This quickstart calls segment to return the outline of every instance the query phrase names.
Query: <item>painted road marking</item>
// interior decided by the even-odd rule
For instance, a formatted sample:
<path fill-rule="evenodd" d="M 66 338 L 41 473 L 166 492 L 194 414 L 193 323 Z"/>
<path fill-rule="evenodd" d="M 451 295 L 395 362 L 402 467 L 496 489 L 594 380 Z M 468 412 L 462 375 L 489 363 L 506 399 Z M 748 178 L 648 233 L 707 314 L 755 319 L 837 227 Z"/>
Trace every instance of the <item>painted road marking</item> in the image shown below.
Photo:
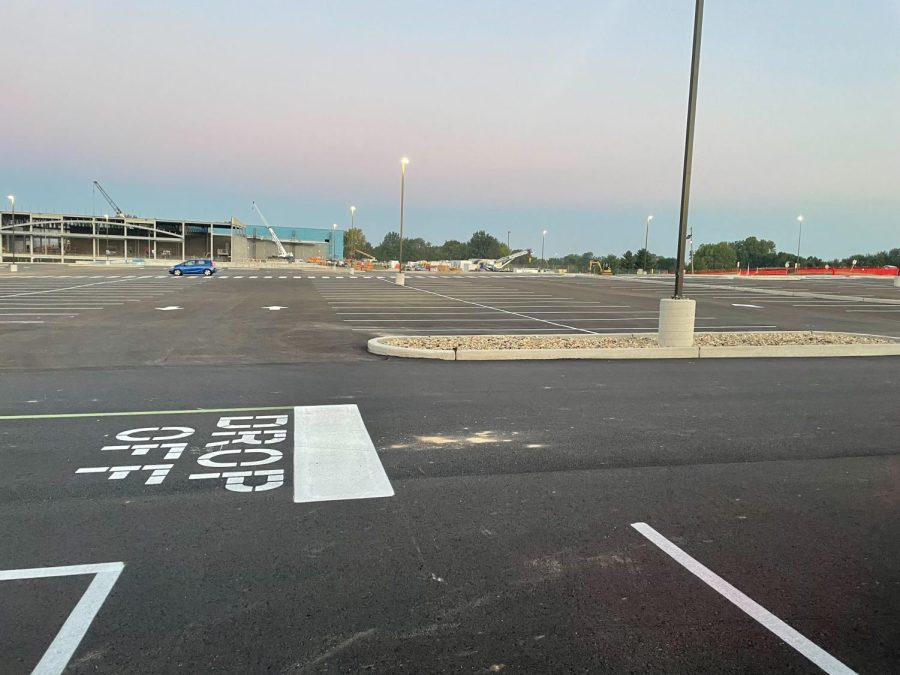
<path fill-rule="evenodd" d="M 288 308 L 284 306 L 264 306 L 263 309 L 266 309 L 270 311 L 277 311 Z"/>
<path fill-rule="evenodd" d="M 183 307 L 177 306 L 168 306 L 164 307 L 160 307 L 154 308 L 161 311 L 170 311 L 179 310 L 183 309 Z"/>
<path fill-rule="evenodd" d="M 289 410 L 294 406 L 288 405 L 251 407 L 227 408 L 201 409 L 163 410 L 135 411 L 101 412 L 71 413 L 30 414 L 20 415 L 8 415 L 0 416 L 0 420 L 62 419 L 100 417 L 160 415 L 206 414 L 211 413 L 246 412 Z"/>
<path fill-rule="evenodd" d="M 757 305 L 749 304 L 731 303 L 734 307 L 755 308 L 762 309 L 763 307 Z"/>
<path fill-rule="evenodd" d="M 801 654 L 829 675 L 856 675 L 854 671 L 823 650 L 804 636 L 693 558 L 667 539 L 646 523 L 632 523 L 632 527 L 690 572 Z"/>
<path fill-rule="evenodd" d="M 340 405 L 310 406 L 294 407 L 294 503 L 387 497 L 393 496 L 394 492 L 356 405 Z"/>
<path fill-rule="evenodd" d="M 25 569 L 0 571 L 0 581 L 87 575 L 93 574 L 94 578 L 70 614 L 33 671 L 32 675 L 57 675 L 63 672 L 124 568 L 124 563 L 120 562 Z"/>

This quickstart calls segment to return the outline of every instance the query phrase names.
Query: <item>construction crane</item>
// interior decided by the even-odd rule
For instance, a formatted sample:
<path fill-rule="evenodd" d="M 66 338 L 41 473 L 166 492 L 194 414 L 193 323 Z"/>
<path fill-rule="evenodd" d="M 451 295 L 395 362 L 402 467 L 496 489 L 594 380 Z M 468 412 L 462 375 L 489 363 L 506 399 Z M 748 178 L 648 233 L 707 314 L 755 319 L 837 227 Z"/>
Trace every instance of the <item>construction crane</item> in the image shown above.
<path fill-rule="evenodd" d="M 532 254 L 532 249 L 524 249 L 512 253 L 508 255 L 495 260 L 481 260 L 477 261 L 480 270 L 487 271 L 497 272 L 501 271 L 514 260 L 523 256 Z"/>
<path fill-rule="evenodd" d="M 372 261 L 376 261 L 376 257 L 364 251 L 358 249 L 354 249 L 350 252 L 352 256 L 354 254 L 359 256 L 364 257 Z"/>
<path fill-rule="evenodd" d="M 95 187 L 102 195 L 110 206 L 114 209 L 116 216 L 121 217 L 127 216 L 126 215 L 105 190 L 97 180 L 93 180 L 93 184 Z"/>
<path fill-rule="evenodd" d="M 270 225 L 255 202 L 254 200 L 252 203 L 252 208 L 255 209 L 258 214 L 271 235 L 272 239 L 276 246 L 278 253 L 277 257 L 285 259 L 288 262 L 294 262 L 294 255 L 287 252 L 274 230 Z"/>

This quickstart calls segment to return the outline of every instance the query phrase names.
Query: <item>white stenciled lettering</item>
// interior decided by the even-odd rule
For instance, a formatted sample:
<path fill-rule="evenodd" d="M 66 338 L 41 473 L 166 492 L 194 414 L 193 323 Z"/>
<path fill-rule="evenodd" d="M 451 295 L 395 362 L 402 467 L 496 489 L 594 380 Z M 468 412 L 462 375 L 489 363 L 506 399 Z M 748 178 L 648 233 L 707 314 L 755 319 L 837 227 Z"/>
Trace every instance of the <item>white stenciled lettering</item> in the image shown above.
<path fill-rule="evenodd" d="M 265 443 L 277 443 L 286 440 L 287 436 L 287 429 L 251 429 L 249 430 L 223 431 L 211 433 L 215 437 L 229 437 L 228 440 L 222 440 L 212 441 L 206 444 L 206 447 L 212 447 L 230 445 L 261 445 Z"/>
<path fill-rule="evenodd" d="M 262 415 L 258 416 L 228 416 L 220 418 L 217 423 L 218 428 L 234 430 L 247 429 L 259 429 L 272 428 L 286 426 L 288 421 L 288 415 Z"/>
<path fill-rule="evenodd" d="M 129 442 L 147 442 L 179 439 L 188 437 L 193 434 L 195 430 L 189 427 L 171 426 L 166 427 L 149 427 L 132 429 L 121 432 L 116 435 L 117 440 Z"/>
<path fill-rule="evenodd" d="M 209 479 L 225 479 L 225 488 L 230 491 L 237 492 L 259 492 L 271 490 L 281 487 L 284 483 L 284 470 L 278 469 L 243 471 L 191 474 L 188 478 L 192 480 Z M 248 484 L 247 479 L 254 479 L 256 483 L 259 478 L 265 478 L 264 482 L 255 484 Z"/>
<path fill-rule="evenodd" d="M 248 448 L 244 449 L 237 449 L 219 450 L 201 455 L 196 462 L 202 466 L 213 468 L 231 468 L 251 466 L 258 466 L 277 462 L 282 459 L 283 453 L 277 450 L 262 448 Z M 242 459 L 245 455 L 261 454 L 266 456 L 259 459 Z M 234 455 L 234 461 L 217 461 L 223 459 L 230 455 Z"/>
<path fill-rule="evenodd" d="M 164 460 L 174 460 L 179 459 L 187 447 L 187 443 L 140 443 L 142 444 L 122 445 L 111 445 L 101 447 L 102 451 L 130 451 L 131 456 L 140 456 L 147 455 L 150 450 L 161 449 L 167 450 L 163 458 Z"/>
<path fill-rule="evenodd" d="M 162 483 L 174 465 L 170 464 L 160 464 L 156 465 L 133 465 L 90 467 L 84 467 L 76 469 L 76 474 L 97 473 L 109 473 L 108 480 L 121 480 L 127 478 L 131 473 L 139 471 L 150 471 L 150 475 L 145 481 L 145 485 L 154 485 Z"/>

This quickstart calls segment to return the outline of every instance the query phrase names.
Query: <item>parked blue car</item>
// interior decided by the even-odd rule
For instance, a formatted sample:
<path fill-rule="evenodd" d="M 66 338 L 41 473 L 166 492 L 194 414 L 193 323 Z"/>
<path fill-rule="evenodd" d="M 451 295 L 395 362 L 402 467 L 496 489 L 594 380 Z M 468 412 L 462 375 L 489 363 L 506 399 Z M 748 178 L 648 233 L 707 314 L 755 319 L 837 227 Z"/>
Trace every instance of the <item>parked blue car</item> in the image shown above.
<path fill-rule="evenodd" d="M 208 259 L 191 259 L 177 264 L 169 269 L 169 273 L 178 276 L 185 274 L 202 274 L 206 276 L 210 276 L 216 272 L 215 261 Z"/>

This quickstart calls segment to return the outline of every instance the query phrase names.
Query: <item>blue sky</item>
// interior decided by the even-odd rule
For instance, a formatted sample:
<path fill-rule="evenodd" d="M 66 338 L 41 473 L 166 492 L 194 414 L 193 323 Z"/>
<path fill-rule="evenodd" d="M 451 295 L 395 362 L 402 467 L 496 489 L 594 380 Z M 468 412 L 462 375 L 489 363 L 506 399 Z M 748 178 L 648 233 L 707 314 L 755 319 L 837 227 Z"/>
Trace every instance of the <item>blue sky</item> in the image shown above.
<path fill-rule="evenodd" d="M 249 208 L 255 198 L 273 224 L 290 227 L 348 225 L 350 204 L 357 206 L 357 223 L 375 243 L 398 223 L 399 158 L 407 154 L 407 234 L 439 242 L 485 229 L 516 246 L 540 246 L 540 231 L 547 228 L 547 254 L 588 250 L 619 253 L 642 246 L 645 216 L 652 212 L 651 250 L 675 254 L 693 8 L 692 0 L 557 2 L 216 2 L 5 2 L 0 59 L 0 189 L 17 196 L 17 209 L 105 213 L 107 208 L 90 184 L 98 178 L 126 211 L 147 216 L 258 220 Z M 698 243 L 758 235 L 795 250 L 798 212 L 804 214 L 803 253 L 828 257 L 900 246 L 900 0 L 780 0 L 706 0 L 690 223 Z"/>

